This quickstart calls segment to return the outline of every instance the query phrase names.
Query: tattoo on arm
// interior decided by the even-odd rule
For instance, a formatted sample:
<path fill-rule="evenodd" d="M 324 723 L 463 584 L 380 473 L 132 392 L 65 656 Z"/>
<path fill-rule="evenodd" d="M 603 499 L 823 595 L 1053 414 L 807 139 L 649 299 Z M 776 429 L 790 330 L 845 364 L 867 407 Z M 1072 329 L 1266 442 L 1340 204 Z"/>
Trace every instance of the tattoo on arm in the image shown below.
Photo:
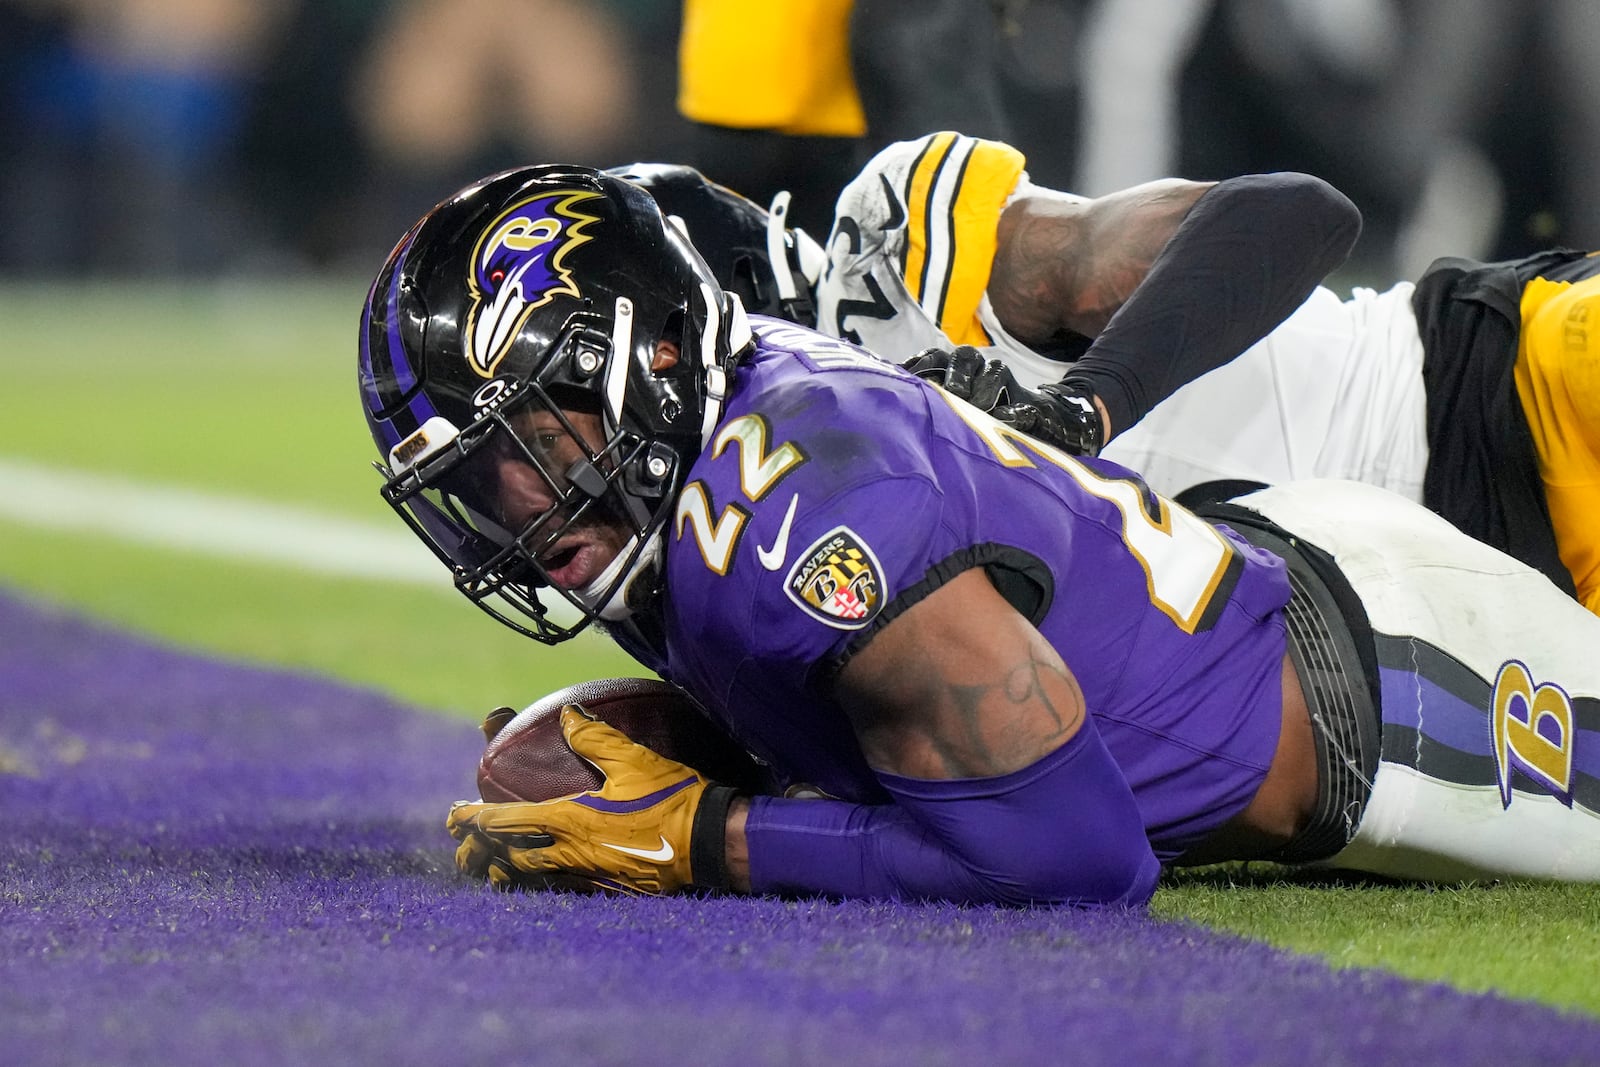
<path fill-rule="evenodd" d="M 1096 336 L 1142 281 L 1157 256 L 1209 184 L 1168 181 L 1141 186 L 1085 204 L 1041 199 L 1021 199 L 1003 212 L 998 229 L 999 242 L 987 292 L 996 315 L 1009 332 L 1026 343 L 1041 344 L 1065 329 L 1091 338 Z"/>
<path fill-rule="evenodd" d="M 972 655 L 951 655 L 935 642 L 898 642 L 894 656 L 876 656 L 867 669 L 854 673 L 843 699 L 870 766 L 896 774 L 925 778 L 991 777 L 1022 769 L 1064 744 L 1083 724 L 1086 714 L 1084 694 L 1078 682 L 1043 636 L 1016 615 L 1017 630 Z M 879 651 L 875 642 L 862 656 Z"/>
<path fill-rule="evenodd" d="M 1011 334 L 1026 343 L 1041 344 L 1083 314 L 1078 302 L 1093 298 L 1079 292 L 1075 267 L 1089 259 L 1086 227 L 1060 216 L 1041 216 L 1020 210 L 1020 204 L 1003 213 L 999 231 L 999 242 L 986 293 L 999 320 Z"/>
<path fill-rule="evenodd" d="M 988 777 L 1027 765 L 1065 743 L 1081 725 L 1084 715 L 1084 696 L 1075 678 L 1058 663 L 1043 662 L 1032 656 L 1014 666 L 993 685 L 944 684 L 945 694 L 935 702 L 943 708 L 947 727 L 932 736 L 930 748 L 940 763 L 941 777 Z"/>

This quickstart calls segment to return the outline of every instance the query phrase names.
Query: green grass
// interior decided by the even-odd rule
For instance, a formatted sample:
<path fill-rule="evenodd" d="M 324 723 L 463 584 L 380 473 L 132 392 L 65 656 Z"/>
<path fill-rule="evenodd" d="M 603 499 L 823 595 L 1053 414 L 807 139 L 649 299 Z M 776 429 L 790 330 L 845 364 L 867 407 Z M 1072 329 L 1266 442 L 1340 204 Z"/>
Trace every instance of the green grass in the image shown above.
<path fill-rule="evenodd" d="M 1480 886 L 1434 887 L 1347 878 L 1254 863 L 1169 872 L 1152 908 L 1161 916 L 1185 919 L 1324 958 L 1336 966 L 1378 968 L 1416 979 L 1442 981 L 1471 992 L 1493 992 L 1600 1016 L 1600 984 L 1593 981 L 1595 963 L 1600 960 L 1600 892 L 1593 886 L 1549 883 L 1512 883 Z"/>
<path fill-rule="evenodd" d="M 377 457 L 360 413 L 354 358 L 357 316 L 365 292 L 355 283 L 334 281 L 311 286 L 184 289 L 161 286 L 100 286 L 81 291 L 47 286 L 0 288 L 0 323 L 4 323 L 4 419 L 0 419 L 0 454 L 305 505 L 357 517 L 387 516 L 370 463 Z"/>
<path fill-rule="evenodd" d="M 422 707 L 476 720 L 500 704 L 520 707 L 557 688 L 604 676 L 647 674 L 602 637 L 586 634 L 552 651 L 494 622 L 447 586 L 440 591 L 376 582 L 287 575 L 279 569 L 0 524 L 0 583 L 49 601 L 77 606 L 93 615 L 154 636 L 166 642 L 253 663 L 286 666 L 386 691 Z"/>
<path fill-rule="evenodd" d="M 0 455 L 280 503 L 401 527 L 379 495 L 371 460 L 377 456 L 362 419 L 356 384 L 354 344 L 363 288 L 355 283 L 334 281 L 317 285 L 184 290 L 162 286 L 92 287 L 86 291 L 44 286 L 0 289 L 0 319 L 5 331 Z M 422 706 L 475 717 L 499 703 L 523 705 L 560 686 L 601 676 L 646 673 L 603 638 L 586 636 L 552 652 L 492 621 L 450 589 L 442 566 L 439 589 L 335 579 L 0 523 L 0 582 L 186 646 L 252 662 L 285 665 L 384 689 Z"/>
<path fill-rule="evenodd" d="M 363 283 L 337 280 L 299 286 L 0 288 L 0 455 L 248 497 L 380 523 L 399 523 L 380 500 L 355 385 L 354 342 Z M 498 625 L 447 589 L 336 579 L 0 522 L 0 583 L 178 645 L 249 662 L 288 666 L 381 689 L 419 706 L 471 718 L 500 703 L 517 705 L 577 680 L 643 672 L 598 636 L 546 650 Z M 1154 910 L 1320 956 L 1339 966 L 1375 967 L 1473 990 L 1491 990 L 1600 1015 L 1600 888 L 1512 885 L 1458 890 L 1351 884 L 1260 866 L 1176 873 L 1157 895 Z"/>

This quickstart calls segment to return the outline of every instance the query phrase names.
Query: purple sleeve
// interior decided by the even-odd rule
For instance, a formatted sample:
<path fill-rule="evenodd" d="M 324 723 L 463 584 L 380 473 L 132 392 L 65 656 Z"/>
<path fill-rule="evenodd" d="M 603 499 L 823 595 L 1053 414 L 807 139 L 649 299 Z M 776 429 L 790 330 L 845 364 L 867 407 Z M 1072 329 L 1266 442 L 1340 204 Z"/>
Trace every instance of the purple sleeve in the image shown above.
<path fill-rule="evenodd" d="M 1095 730 L 1088 722 L 1069 742 L 1028 768 L 997 778 L 936 781 L 879 774 L 895 803 L 873 807 L 836 801 L 753 797 L 746 827 L 752 889 L 757 892 L 819 893 L 849 898 L 934 899 L 969 902 L 1141 905 L 1149 900 L 1159 876 L 1159 864 L 1149 844 L 1132 793 Z"/>

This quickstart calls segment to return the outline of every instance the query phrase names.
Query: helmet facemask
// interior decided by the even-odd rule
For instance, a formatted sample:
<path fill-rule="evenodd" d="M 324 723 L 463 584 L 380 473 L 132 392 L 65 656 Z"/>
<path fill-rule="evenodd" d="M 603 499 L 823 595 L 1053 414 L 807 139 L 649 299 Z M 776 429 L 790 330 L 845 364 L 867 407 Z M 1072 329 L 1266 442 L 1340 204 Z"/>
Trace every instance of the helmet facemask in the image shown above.
<path fill-rule="evenodd" d="M 720 417 L 733 364 L 752 336 L 738 299 L 722 290 L 701 258 L 643 190 L 622 180 L 579 168 L 532 166 L 489 177 L 437 206 L 396 248 L 371 289 L 362 327 L 359 372 L 369 425 L 383 457 L 384 497 L 452 572 L 457 588 L 484 611 L 527 636 L 549 644 L 565 640 L 595 621 L 619 621 L 651 603 L 659 592 L 665 528 L 684 480 Z M 664 359 L 663 340 L 677 345 L 678 359 Z"/>
<path fill-rule="evenodd" d="M 603 351 L 604 336 L 582 321 L 570 325 L 532 382 L 496 381 L 500 388 L 483 390 L 479 417 L 459 431 L 444 419 L 436 418 L 391 450 L 382 495 L 453 572 L 456 587 L 483 610 L 518 631 L 549 644 L 568 639 L 593 620 L 626 616 L 629 596 L 642 600 L 655 590 L 654 566 L 666 511 L 648 502 L 673 491 L 677 464 L 670 453 L 620 426 L 591 390 L 574 385 L 571 377 L 594 376 L 610 361 Z M 612 561 L 580 586 L 558 580 L 576 556 L 597 544 L 617 549 Z"/>

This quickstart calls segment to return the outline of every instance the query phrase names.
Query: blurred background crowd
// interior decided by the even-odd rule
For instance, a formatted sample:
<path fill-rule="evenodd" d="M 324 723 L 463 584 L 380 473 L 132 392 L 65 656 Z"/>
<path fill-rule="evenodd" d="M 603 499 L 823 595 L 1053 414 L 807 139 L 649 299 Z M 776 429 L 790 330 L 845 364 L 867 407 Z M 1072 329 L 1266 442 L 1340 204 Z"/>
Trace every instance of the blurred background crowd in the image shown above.
<path fill-rule="evenodd" d="M 1328 178 L 1362 207 L 1367 227 L 1350 272 L 1368 283 L 1413 276 L 1438 253 L 1503 258 L 1558 244 L 1600 248 L 1600 200 L 1587 187 L 1600 168 L 1600 3 L 1595 0 L 468 0 L 0 0 L 0 277 L 202 277 L 374 270 L 397 236 L 436 200 L 477 176 L 522 162 L 555 160 L 604 166 L 643 160 L 688 162 L 763 203 L 779 187 L 795 192 L 794 220 L 821 237 L 839 188 L 879 146 L 941 127 L 1006 139 L 1026 152 L 1036 182 L 1094 195 L 1167 174 L 1202 179 L 1264 170 L 1301 169 Z M 760 77 L 795 63 L 815 72 L 816 30 L 789 33 L 796 11 L 831 24 L 841 36 L 840 70 L 860 107 L 840 123 L 745 126 L 719 117 L 714 94 L 680 63 L 680 45 L 718 19 L 713 37 Z"/>

